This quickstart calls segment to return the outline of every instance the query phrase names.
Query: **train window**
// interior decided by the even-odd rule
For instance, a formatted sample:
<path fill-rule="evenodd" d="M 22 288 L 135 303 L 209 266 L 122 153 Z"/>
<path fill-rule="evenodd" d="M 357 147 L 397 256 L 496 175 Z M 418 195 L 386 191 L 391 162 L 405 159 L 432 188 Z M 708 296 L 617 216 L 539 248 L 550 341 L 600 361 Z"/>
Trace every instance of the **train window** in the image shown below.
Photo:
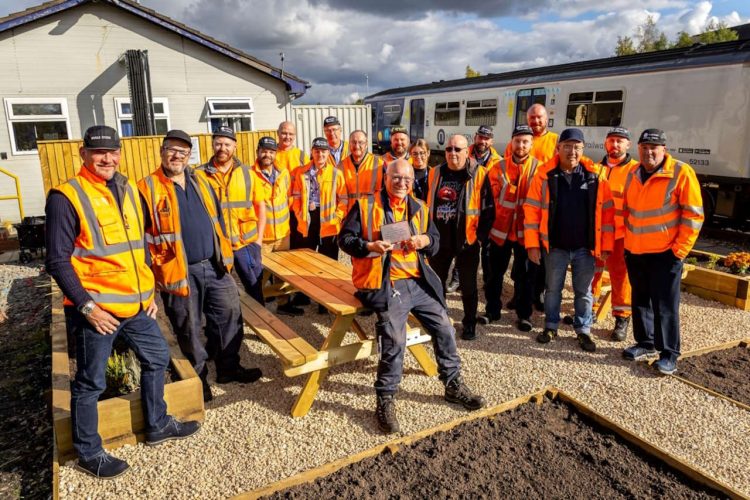
<path fill-rule="evenodd" d="M 457 100 L 456 102 L 448 102 L 436 103 L 435 108 L 434 125 L 459 126 L 460 110 L 460 104 Z"/>
<path fill-rule="evenodd" d="M 611 91 L 583 92 L 571 93 L 568 101 L 566 119 L 566 126 L 597 126 L 602 127 L 619 126 L 621 122 L 623 105 L 623 91 L 619 90 Z"/>
<path fill-rule="evenodd" d="M 487 99 L 485 100 L 479 100 L 467 101 L 466 106 L 466 116 L 465 121 L 467 126 L 477 126 L 484 125 L 493 126 L 496 124 L 497 114 L 497 99 Z"/>
<path fill-rule="evenodd" d="M 383 105 L 383 112 L 384 126 L 392 126 L 400 124 L 402 107 L 398 104 L 393 105 Z"/>
<path fill-rule="evenodd" d="M 545 88 L 535 88 L 533 89 L 524 89 L 517 91 L 516 98 L 516 121 L 515 125 L 527 124 L 526 114 L 528 109 L 533 105 L 538 103 L 539 104 L 546 105 L 546 92 Z"/>

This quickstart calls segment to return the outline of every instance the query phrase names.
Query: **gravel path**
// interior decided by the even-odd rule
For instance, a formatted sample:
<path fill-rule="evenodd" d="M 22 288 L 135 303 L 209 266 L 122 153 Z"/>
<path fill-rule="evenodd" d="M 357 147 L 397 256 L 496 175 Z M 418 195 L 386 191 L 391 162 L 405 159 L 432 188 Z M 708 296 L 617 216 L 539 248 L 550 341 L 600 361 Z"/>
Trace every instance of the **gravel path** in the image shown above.
<path fill-rule="evenodd" d="M 207 419 L 201 432 L 194 438 L 150 448 L 140 445 L 121 448 L 115 455 L 130 461 L 132 472 L 116 481 L 98 481 L 74 470 L 70 465 L 60 468 L 62 498 L 226 498 L 371 447 L 390 439 L 377 431 L 373 418 L 375 358 L 331 369 L 308 416 L 298 420 L 288 416 L 291 403 L 300 390 L 304 377 L 286 378 L 270 349 L 248 334 L 241 354 L 245 366 L 260 366 L 265 373 L 260 385 L 214 385 L 215 400 L 207 405 Z M 532 335 L 516 331 L 512 323 L 514 314 L 505 312 L 501 322 L 480 329 L 480 339 L 472 342 L 458 340 L 465 380 L 494 405 L 554 384 L 611 419 L 750 496 L 750 413 L 672 379 L 661 377 L 645 365 L 625 362 L 619 354 L 632 340 L 620 344 L 605 340 L 614 323 L 610 318 L 596 329 L 598 352 L 589 355 L 579 349 L 571 327 L 561 327 L 561 336 L 546 347 L 535 342 Z M 750 336 L 750 313 L 683 293 L 681 311 L 684 352 Z M 441 383 L 420 374 L 416 362 L 408 355 L 397 405 L 403 433 L 414 433 L 466 414 L 443 400 Z M 313 345 L 320 345 L 331 318 L 315 314 L 315 305 L 308 307 L 306 316 L 286 321 Z M 461 317 L 459 297 L 455 293 L 449 299 L 450 314 L 457 322 Z M 564 311 L 572 309 L 572 293 L 565 293 Z M 372 331 L 372 316 L 361 321 L 367 331 Z M 534 314 L 535 327 L 542 326 L 542 317 Z"/>

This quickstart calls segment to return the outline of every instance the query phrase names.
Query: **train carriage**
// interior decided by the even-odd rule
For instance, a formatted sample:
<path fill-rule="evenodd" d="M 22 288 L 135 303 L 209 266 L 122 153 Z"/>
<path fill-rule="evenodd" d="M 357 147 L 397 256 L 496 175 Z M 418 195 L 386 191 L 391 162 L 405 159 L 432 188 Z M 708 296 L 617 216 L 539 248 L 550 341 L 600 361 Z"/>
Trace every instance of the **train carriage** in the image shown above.
<path fill-rule="evenodd" d="M 496 147 L 502 152 L 514 126 L 525 123 L 527 109 L 536 102 L 546 106 L 550 119 L 549 128 L 556 132 L 574 126 L 583 129 L 586 139 L 586 155 L 598 161 L 604 154 L 603 143 L 608 128 L 619 125 L 628 127 L 635 137 L 644 128 L 655 127 L 666 130 L 670 154 L 694 167 L 702 184 L 706 217 L 727 220 L 746 226 L 750 217 L 750 39 L 626 56 L 601 59 L 386 90 L 366 98 L 364 102 L 373 105 L 373 147 L 377 152 L 388 148 L 391 126 L 402 126 L 408 128 L 412 140 L 423 136 L 433 149 L 441 149 L 449 136 L 458 133 L 471 138 L 479 125 L 494 126 Z M 632 154 L 638 154 L 634 143 Z"/>

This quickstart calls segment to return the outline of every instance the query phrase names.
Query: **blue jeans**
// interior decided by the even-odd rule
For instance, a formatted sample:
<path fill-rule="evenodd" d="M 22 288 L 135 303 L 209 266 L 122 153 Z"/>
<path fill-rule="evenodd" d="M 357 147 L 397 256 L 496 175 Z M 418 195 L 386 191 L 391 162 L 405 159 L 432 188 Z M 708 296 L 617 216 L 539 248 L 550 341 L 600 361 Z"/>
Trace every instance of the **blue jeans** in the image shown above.
<path fill-rule="evenodd" d="M 591 292 L 591 285 L 595 269 L 595 259 L 590 250 L 583 248 L 571 251 L 553 248 L 549 252 L 545 252 L 544 261 L 546 272 L 545 317 L 545 328 L 557 329 L 560 319 L 560 312 L 562 293 L 568 266 L 572 265 L 572 279 L 574 294 L 574 329 L 576 333 L 590 335 L 590 329 L 592 321 L 592 312 L 593 298 Z"/>
<path fill-rule="evenodd" d="M 101 439 L 98 433 L 98 419 L 97 400 L 106 387 L 105 371 L 115 337 L 122 335 L 128 345 L 135 353 L 141 364 L 141 394 L 146 432 L 159 431 L 169 423 L 166 404 L 163 397 L 165 370 L 169 363 L 169 349 L 157 323 L 142 311 L 130 318 L 118 318 L 121 323 L 113 335 L 102 335 L 95 330 L 82 314 L 72 307 L 65 307 L 67 324 L 76 340 L 76 352 L 77 370 L 74 381 L 71 386 L 71 412 L 74 447 L 80 459 L 89 460 L 98 456 L 104 452 Z"/>
<path fill-rule="evenodd" d="M 247 293 L 260 304 L 264 304 L 264 300 L 261 280 L 263 271 L 261 249 L 260 245 L 252 243 L 240 249 L 234 251 L 234 257 L 235 269 Z"/>
<path fill-rule="evenodd" d="M 445 385 L 460 374 L 460 363 L 455 340 L 455 331 L 445 309 L 426 289 L 421 279 L 400 279 L 393 284 L 393 293 L 389 300 L 387 311 L 378 313 L 376 330 L 379 352 L 379 360 L 375 388 L 378 395 L 395 394 L 402 378 L 403 364 L 406 347 L 406 326 L 409 313 L 413 313 L 432 338 L 440 379 Z"/>
<path fill-rule="evenodd" d="M 205 315 L 205 335 L 216 349 L 215 360 L 218 374 L 231 373 L 237 370 L 240 361 L 239 352 L 243 337 L 243 323 L 237 286 L 232 276 L 228 273 L 217 273 L 215 266 L 209 260 L 188 265 L 188 275 L 190 283 L 190 296 L 183 297 L 161 292 L 165 310 L 182 351 L 191 362 L 198 375 L 203 374 L 209 354 L 204 344 L 202 321 Z"/>

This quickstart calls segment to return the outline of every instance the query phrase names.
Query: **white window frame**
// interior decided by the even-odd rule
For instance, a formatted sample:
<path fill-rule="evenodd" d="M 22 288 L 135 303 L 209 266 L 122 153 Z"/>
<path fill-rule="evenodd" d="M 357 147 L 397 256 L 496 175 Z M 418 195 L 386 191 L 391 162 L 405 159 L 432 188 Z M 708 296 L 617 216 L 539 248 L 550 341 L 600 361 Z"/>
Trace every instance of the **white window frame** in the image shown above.
<path fill-rule="evenodd" d="M 132 110 L 132 104 L 129 97 L 114 97 L 116 115 L 117 127 L 119 135 L 123 137 L 122 125 L 121 120 L 133 120 L 133 113 L 122 113 L 122 104 L 127 104 L 131 105 L 131 112 Z M 166 119 L 167 123 L 167 130 L 171 129 L 170 113 L 169 108 L 168 98 L 153 98 L 153 103 L 159 103 L 163 105 L 164 113 L 154 113 L 154 119 Z"/>
<path fill-rule="evenodd" d="M 39 150 L 20 151 L 16 149 L 15 135 L 12 123 L 19 122 L 55 121 L 64 122 L 66 126 L 66 132 L 69 140 L 71 136 L 70 121 L 66 98 L 28 98 L 4 98 L 4 102 L 6 111 L 6 119 L 8 127 L 12 153 L 14 156 L 33 155 L 37 155 Z M 60 104 L 62 115 L 26 115 L 14 116 L 12 104 Z"/>
<path fill-rule="evenodd" d="M 206 97 L 206 125 L 209 133 L 213 132 L 211 125 L 211 119 L 230 118 L 245 118 L 249 119 L 251 131 L 255 130 L 255 124 L 254 117 L 255 111 L 252 97 Z M 248 104 L 249 109 L 214 110 L 214 104 L 222 102 L 227 103 L 235 103 L 243 102 Z"/>

